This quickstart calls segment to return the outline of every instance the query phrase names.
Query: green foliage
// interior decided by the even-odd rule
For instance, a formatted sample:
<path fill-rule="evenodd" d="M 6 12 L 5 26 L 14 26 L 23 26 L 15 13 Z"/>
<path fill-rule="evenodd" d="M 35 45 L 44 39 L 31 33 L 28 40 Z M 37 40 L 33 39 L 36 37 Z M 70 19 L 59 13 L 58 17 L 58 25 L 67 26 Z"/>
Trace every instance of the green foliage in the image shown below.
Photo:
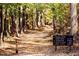
<path fill-rule="evenodd" d="M 51 20 L 55 15 L 57 21 L 58 20 L 59 22 L 63 22 L 63 21 L 68 19 L 70 16 L 70 10 L 69 6 L 71 6 L 67 3 L 68 4 L 60 3 L 4 3 L 6 4 L 2 3 L 4 4 L 0 4 L 0 6 L 2 6 L 4 7 L 2 8 L 9 9 L 9 12 L 7 12 L 11 15 L 13 11 L 16 15 L 17 18 L 19 13 L 17 12 L 19 11 L 18 8 L 19 7 L 21 6 L 26 8 L 25 14 L 26 13 L 30 14 L 29 15 L 29 19 L 32 20 L 32 16 L 36 13 L 33 13 L 35 9 L 39 10 L 40 11 L 45 15 L 42 16 L 46 19 L 45 20 L 49 21 L 47 22 L 51 21 Z"/>

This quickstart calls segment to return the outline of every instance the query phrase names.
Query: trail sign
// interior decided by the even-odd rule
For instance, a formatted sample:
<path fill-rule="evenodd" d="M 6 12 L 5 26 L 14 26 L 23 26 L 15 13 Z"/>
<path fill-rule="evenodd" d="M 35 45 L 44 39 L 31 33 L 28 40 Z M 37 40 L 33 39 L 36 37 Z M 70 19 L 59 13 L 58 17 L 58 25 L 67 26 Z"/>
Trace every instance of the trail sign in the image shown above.
<path fill-rule="evenodd" d="M 67 46 L 71 47 L 73 44 L 73 36 L 71 35 L 54 35 L 53 38 L 53 44 L 55 47 L 55 51 L 57 48 L 57 46 Z M 70 49 L 71 49 L 71 48 L 70 47 Z"/>

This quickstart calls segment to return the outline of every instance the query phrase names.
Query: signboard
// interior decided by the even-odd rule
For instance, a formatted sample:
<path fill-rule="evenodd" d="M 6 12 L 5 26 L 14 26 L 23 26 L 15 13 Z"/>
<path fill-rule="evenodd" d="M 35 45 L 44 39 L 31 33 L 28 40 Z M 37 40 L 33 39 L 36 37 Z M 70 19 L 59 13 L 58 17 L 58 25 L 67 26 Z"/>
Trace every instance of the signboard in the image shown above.
<path fill-rule="evenodd" d="M 73 44 L 73 36 L 71 35 L 54 35 L 53 38 L 53 45 L 56 47 L 57 46 L 72 46 Z M 56 49 L 56 48 L 55 48 L 55 49 Z"/>
<path fill-rule="evenodd" d="M 71 35 L 66 35 L 66 39 L 65 37 L 66 41 L 66 45 L 68 46 L 72 46 L 73 44 L 73 36 Z"/>
<path fill-rule="evenodd" d="M 54 37 L 53 35 L 53 45 L 58 46 L 62 45 L 66 45 L 66 42 L 64 38 L 65 38 L 64 34 L 63 36 L 59 35 L 55 35 Z"/>

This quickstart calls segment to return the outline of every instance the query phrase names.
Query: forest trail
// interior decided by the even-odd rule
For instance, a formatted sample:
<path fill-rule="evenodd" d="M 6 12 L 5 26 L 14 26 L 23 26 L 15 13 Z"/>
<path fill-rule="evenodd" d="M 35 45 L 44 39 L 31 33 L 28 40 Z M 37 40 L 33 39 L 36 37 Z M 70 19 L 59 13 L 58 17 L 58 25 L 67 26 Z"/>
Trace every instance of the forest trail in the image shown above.
<path fill-rule="evenodd" d="M 22 55 L 25 56 L 23 55 L 31 56 L 35 56 L 33 55 L 38 56 L 39 55 L 43 56 L 50 55 L 50 56 L 55 55 L 79 55 L 79 48 L 75 48 L 73 47 L 71 51 L 72 52 L 68 52 L 68 47 L 64 46 L 64 47 L 61 46 L 60 48 L 59 45 L 57 50 L 56 52 L 54 48 L 55 48 L 53 45 L 53 36 L 51 35 L 52 33 L 52 27 L 47 25 L 45 27 L 39 30 L 27 30 L 27 33 L 22 33 L 19 38 L 15 37 L 11 37 L 7 39 L 6 37 L 5 39 L 5 41 L 2 45 L 2 47 L 0 47 L 0 55 Z M 16 50 L 16 44 L 15 39 L 19 40 L 18 41 L 18 54 L 16 54 L 15 48 Z"/>

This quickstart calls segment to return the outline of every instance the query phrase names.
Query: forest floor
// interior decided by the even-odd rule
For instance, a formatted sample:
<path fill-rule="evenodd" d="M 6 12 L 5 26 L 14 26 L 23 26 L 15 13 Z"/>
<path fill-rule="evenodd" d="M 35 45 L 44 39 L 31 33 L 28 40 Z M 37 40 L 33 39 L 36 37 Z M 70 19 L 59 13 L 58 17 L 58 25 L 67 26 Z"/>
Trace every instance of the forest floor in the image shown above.
<path fill-rule="evenodd" d="M 9 39 L 5 38 L 5 42 L 1 44 L 3 45 L 0 46 L 0 55 L 5 56 L 17 56 L 15 55 L 20 56 L 27 56 L 25 55 L 30 56 L 74 56 L 72 55 L 77 56 L 79 56 L 79 44 L 78 43 L 74 43 L 74 45 L 72 47 L 71 52 L 68 51 L 68 47 L 66 46 L 59 46 L 57 47 L 57 51 L 55 51 L 55 47 L 53 45 L 53 36 L 51 35 L 52 31 L 52 27 L 47 25 L 48 26 L 46 26 L 40 30 L 28 30 L 27 33 L 22 33 L 19 38 L 15 37 L 11 37 L 7 38 Z M 18 54 L 16 54 L 16 38 L 18 41 Z"/>

